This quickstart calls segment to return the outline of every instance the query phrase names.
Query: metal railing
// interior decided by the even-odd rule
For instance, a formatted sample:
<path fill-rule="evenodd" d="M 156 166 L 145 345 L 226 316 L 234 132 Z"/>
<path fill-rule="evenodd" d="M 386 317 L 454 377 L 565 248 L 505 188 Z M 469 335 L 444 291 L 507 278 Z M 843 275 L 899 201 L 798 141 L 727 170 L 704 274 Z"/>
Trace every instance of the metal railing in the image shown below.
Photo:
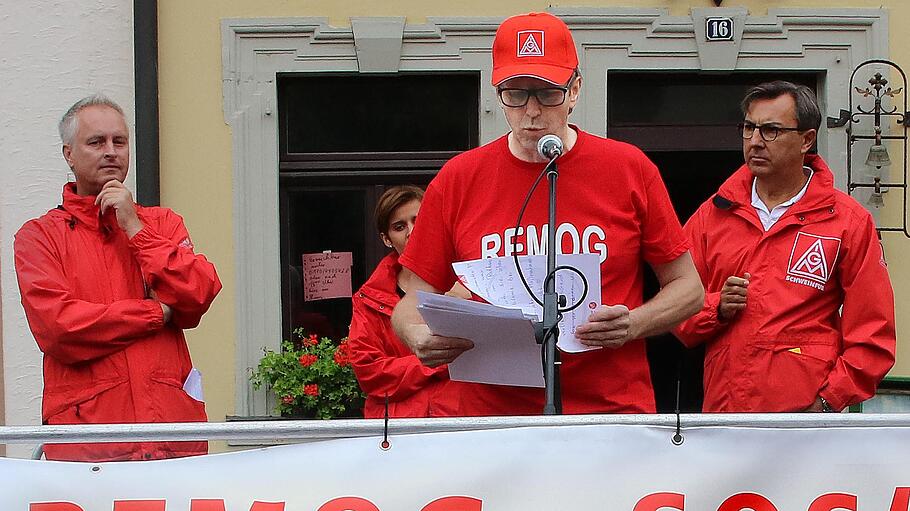
<path fill-rule="evenodd" d="M 279 442 L 324 439 L 384 436 L 386 425 L 383 419 L 349 419 L 345 420 L 297 420 L 202 423 L 112 424 L 85 425 L 0 426 L 0 444 L 172 441 L 203 440 L 257 440 Z M 389 419 L 387 429 L 388 437 L 399 435 L 512 428 L 605 425 L 666 427 L 670 432 L 685 435 L 686 428 L 707 427 L 793 428 L 870 428 L 875 427 L 910 428 L 910 414 L 715 414 L 585 415 L 512 417 L 484 417 L 409 419 Z"/>

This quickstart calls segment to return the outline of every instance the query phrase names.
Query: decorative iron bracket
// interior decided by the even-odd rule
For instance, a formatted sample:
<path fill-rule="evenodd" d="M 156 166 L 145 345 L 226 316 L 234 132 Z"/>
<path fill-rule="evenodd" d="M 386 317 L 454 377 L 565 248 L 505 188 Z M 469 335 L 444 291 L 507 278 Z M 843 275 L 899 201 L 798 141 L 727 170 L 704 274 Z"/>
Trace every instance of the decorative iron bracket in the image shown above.
<path fill-rule="evenodd" d="M 900 232 L 909 238 L 907 215 L 907 164 L 908 144 L 907 129 L 910 125 L 910 112 L 907 107 L 907 79 L 903 70 L 896 63 L 886 60 L 874 59 L 860 63 L 852 73 L 848 92 L 849 110 L 841 109 L 838 117 L 827 117 L 828 129 L 845 127 L 847 136 L 847 191 L 851 196 L 859 189 L 869 190 L 869 205 L 880 208 L 884 203 L 883 194 L 892 188 L 901 190 L 901 197 L 903 214 L 900 225 L 877 226 L 879 232 Z M 894 166 L 887 147 L 900 146 L 900 175 L 898 181 L 893 181 L 882 171 L 883 167 Z M 861 140 L 872 141 L 867 158 L 860 164 L 854 164 L 854 143 Z M 899 87 L 891 86 L 887 77 L 883 75 L 882 66 L 891 69 L 900 75 L 901 82 Z M 874 73 L 864 84 L 855 83 L 862 69 L 873 67 Z M 872 169 L 863 176 L 856 171 L 858 167 Z M 902 96 L 902 109 L 895 105 L 900 103 L 898 96 Z"/>

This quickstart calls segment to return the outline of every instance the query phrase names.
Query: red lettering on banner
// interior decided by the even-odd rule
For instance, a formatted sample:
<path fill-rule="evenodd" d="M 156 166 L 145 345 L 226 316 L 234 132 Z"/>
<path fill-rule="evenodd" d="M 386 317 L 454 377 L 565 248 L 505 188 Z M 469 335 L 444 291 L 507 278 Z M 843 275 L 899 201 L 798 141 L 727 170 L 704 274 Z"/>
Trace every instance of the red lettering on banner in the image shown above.
<path fill-rule="evenodd" d="M 640 499 L 632 511 L 658 511 L 664 508 L 670 508 L 679 511 L 684 511 L 684 505 L 685 497 L 683 494 L 668 492 L 661 492 L 648 495 Z"/>
<path fill-rule="evenodd" d="M 895 490 L 890 511 L 910 511 L 910 487 L 896 487 Z"/>
<path fill-rule="evenodd" d="M 740 493 L 727 498 L 716 511 L 741 511 L 745 510 L 762 511 L 778 511 L 776 507 L 766 498 L 758 494 L 752 493 Z"/>
<path fill-rule="evenodd" d="M 369 501 L 359 497 L 349 497 L 336 498 L 322 505 L 317 511 L 379 511 L 379 508 Z"/>
<path fill-rule="evenodd" d="M 421 511 L 482 511 L 482 500 L 466 496 L 447 496 L 435 500 L 427 504 Z"/>
<path fill-rule="evenodd" d="M 114 501 L 113 506 L 113 511 L 165 511 L 166 507 L 166 500 L 131 500 L 129 501 Z"/>
<path fill-rule="evenodd" d="M 192 499 L 190 505 L 190 511 L 225 511 L 225 507 L 223 499 Z M 250 511 L 284 511 L 285 507 L 285 502 L 266 502 L 254 501 L 250 508 Z"/>
<path fill-rule="evenodd" d="M 250 511 L 285 511 L 285 502 L 268 502 L 254 501 L 250 508 Z"/>
<path fill-rule="evenodd" d="M 833 511 L 839 509 L 843 509 L 849 511 L 857 511 L 857 496 L 843 493 L 830 493 L 822 495 L 815 499 L 809 507 L 808 511 Z"/>
<path fill-rule="evenodd" d="M 685 511 L 685 494 L 670 492 L 659 492 L 644 496 L 636 504 L 632 511 Z M 756 493 L 745 492 L 729 496 L 716 511 L 779 511 L 768 498 Z M 858 495 L 843 493 L 828 493 L 819 496 L 812 501 L 806 511 L 858 511 Z M 424 506 L 420 511 L 483 511 L 483 500 L 468 496 L 445 496 L 432 501 Z M 377 506 L 365 498 L 352 496 L 346 496 L 332 499 L 319 507 L 317 511 L 380 511 Z M 114 500 L 113 511 L 166 511 L 166 500 Z M 29 503 L 29 511 L 86 511 L 81 507 L 73 502 L 57 501 Z M 910 511 L 910 487 L 896 487 L 893 495 L 890 511 Z M 226 511 L 226 507 L 223 499 L 191 499 L 189 511 Z M 286 503 L 254 501 L 248 511 L 285 511 Z"/>
<path fill-rule="evenodd" d="M 45 503 L 29 503 L 29 511 L 85 511 L 81 507 L 75 504 L 67 502 L 49 502 Z"/>
<path fill-rule="evenodd" d="M 225 511 L 224 501 L 221 499 L 192 499 L 190 505 L 190 511 Z"/>

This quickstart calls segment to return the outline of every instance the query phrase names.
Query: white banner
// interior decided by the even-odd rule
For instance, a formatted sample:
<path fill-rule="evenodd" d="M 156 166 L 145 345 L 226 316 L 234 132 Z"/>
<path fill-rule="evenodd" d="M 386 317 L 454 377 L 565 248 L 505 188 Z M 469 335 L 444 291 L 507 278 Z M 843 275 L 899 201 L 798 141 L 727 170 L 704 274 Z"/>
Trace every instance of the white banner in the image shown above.
<path fill-rule="evenodd" d="M 379 438 L 333 440 L 176 460 L 93 464 L 0 459 L 0 511 L 532 511 L 536 510 L 685 511 L 910 511 L 910 428 L 833 428 L 777 429 L 718 427 L 684 429 L 684 442 L 678 446 L 671 442 L 674 430 L 662 427 L 609 425 L 541 427 L 391 437 L 391 449 L 382 451 Z"/>

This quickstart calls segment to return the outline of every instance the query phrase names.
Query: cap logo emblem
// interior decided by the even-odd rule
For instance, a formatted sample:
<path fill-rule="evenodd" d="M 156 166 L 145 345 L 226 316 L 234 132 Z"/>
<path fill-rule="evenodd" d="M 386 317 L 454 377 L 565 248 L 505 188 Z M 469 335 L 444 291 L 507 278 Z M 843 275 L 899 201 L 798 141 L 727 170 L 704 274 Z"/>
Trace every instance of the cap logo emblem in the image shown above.
<path fill-rule="evenodd" d="M 518 57 L 540 57 L 544 56 L 544 32 L 539 30 L 518 31 Z"/>

